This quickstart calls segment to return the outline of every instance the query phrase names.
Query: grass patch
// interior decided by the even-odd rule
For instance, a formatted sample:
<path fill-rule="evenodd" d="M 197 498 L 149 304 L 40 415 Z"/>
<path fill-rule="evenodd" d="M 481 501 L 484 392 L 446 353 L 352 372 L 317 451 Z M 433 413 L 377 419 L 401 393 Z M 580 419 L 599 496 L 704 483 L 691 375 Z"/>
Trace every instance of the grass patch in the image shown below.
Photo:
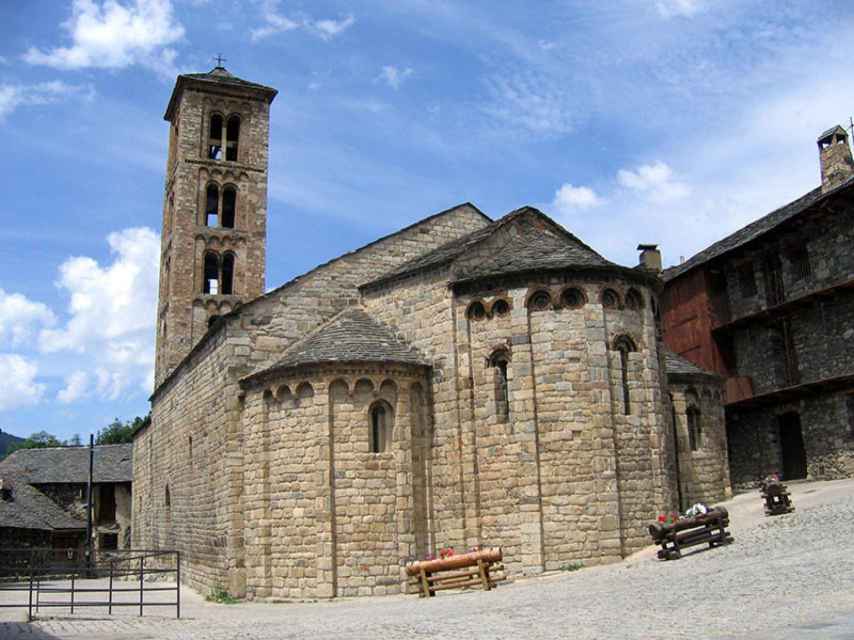
<path fill-rule="evenodd" d="M 233 596 L 226 590 L 221 587 L 214 587 L 206 597 L 206 601 L 222 604 L 235 604 L 239 602 L 239 600 Z"/>
<path fill-rule="evenodd" d="M 559 569 L 561 571 L 568 571 L 566 572 L 576 571 L 584 568 L 583 562 L 579 561 L 575 561 L 573 562 L 567 563 L 560 566 Z"/>

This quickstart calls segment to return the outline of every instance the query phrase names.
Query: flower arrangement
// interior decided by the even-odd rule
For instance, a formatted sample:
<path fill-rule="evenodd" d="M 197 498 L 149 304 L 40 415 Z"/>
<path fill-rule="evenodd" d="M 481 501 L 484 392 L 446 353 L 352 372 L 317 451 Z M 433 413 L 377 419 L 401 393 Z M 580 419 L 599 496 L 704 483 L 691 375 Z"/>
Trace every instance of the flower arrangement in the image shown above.
<path fill-rule="evenodd" d="M 680 519 L 680 515 L 676 512 L 672 512 L 667 514 L 660 514 L 656 520 L 661 524 L 670 525 L 676 522 Z"/>
<path fill-rule="evenodd" d="M 455 550 L 451 547 L 447 547 L 440 549 L 439 554 L 440 559 L 445 559 L 455 555 Z"/>

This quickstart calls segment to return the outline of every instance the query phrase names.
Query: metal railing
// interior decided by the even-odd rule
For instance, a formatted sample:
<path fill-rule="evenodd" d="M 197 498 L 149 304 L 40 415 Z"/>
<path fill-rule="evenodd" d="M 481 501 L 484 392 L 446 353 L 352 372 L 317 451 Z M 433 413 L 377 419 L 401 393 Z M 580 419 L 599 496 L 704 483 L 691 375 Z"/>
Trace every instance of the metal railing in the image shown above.
<path fill-rule="evenodd" d="M 138 607 L 141 617 L 145 607 L 175 607 L 176 618 L 180 618 L 180 551 L 138 550 L 133 549 L 95 553 L 89 558 L 79 549 L 4 549 L 0 554 L 0 608 L 27 608 L 28 621 L 32 621 L 42 608 L 67 608 L 73 615 L 76 609 L 87 607 L 106 607 L 108 615 L 113 615 L 113 607 Z M 154 593 L 174 592 L 174 598 L 167 600 L 146 600 L 146 594 Z M 175 586 L 151 586 L 152 578 L 160 580 L 174 574 Z M 6 592 L 21 593 L 20 601 L 7 602 Z M 85 594 L 104 594 L 103 598 L 92 600 L 79 598 Z M 98 580 L 105 581 L 107 585 L 97 585 Z M 43 593 L 50 600 L 42 600 Z"/>

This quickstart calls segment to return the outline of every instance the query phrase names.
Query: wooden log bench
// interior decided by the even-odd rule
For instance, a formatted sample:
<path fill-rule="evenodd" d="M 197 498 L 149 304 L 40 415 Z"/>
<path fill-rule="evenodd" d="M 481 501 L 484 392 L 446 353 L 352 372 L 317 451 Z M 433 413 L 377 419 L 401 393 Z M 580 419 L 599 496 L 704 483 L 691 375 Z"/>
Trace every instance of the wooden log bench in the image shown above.
<path fill-rule="evenodd" d="M 684 518 L 670 524 L 655 523 L 649 526 L 649 532 L 655 544 L 661 545 L 661 549 L 657 553 L 658 558 L 664 560 L 678 559 L 682 557 L 682 550 L 688 547 L 705 544 L 712 548 L 717 546 L 731 543 L 733 539 L 730 533 L 725 528 L 729 526 L 729 516 L 727 510 L 722 507 L 714 507 L 707 514 L 702 514 L 689 518 Z"/>
<path fill-rule="evenodd" d="M 474 587 L 479 587 L 488 591 L 495 587 L 498 582 L 506 579 L 502 562 L 503 556 L 500 548 L 491 548 L 464 554 L 454 555 L 439 559 L 413 562 L 405 567 L 409 578 L 408 587 L 416 589 L 420 597 L 434 597 L 436 591 Z"/>
<path fill-rule="evenodd" d="M 777 480 L 770 480 L 763 482 L 760 486 L 760 492 L 764 502 L 764 511 L 766 516 L 771 515 L 780 515 L 793 512 L 795 508 L 791 501 L 790 495 L 786 486 Z"/>

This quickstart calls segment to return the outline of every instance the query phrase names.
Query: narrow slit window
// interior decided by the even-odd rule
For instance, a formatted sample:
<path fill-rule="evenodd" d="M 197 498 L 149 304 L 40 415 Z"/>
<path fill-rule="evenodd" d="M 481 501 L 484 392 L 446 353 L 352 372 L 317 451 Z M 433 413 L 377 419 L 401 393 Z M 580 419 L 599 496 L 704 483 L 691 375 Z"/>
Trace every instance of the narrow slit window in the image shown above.
<path fill-rule="evenodd" d="M 699 410 L 695 407 L 689 407 L 687 410 L 687 416 L 689 443 L 691 451 L 696 451 L 702 446 L 701 415 Z"/>
<path fill-rule="evenodd" d="M 496 415 L 500 421 L 505 422 L 509 419 L 510 408 L 509 395 L 509 383 L 508 370 L 509 360 L 507 355 L 504 351 L 499 351 L 492 356 L 490 360 L 490 365 L 494 368 L 495 388 L 495 405 Z"/>
<path fill-rule="evenodd" d="M 235 224 L 236 198 L 236 190 L 231 187 L 226 187 L 223 192 L 222 213 L 221 226 L 225 228 L 234 228 Z"/>
<path fill-rule="evenodd" d="M 211 115 L 210 121 L 208 147 L 208 158 L 214 160 L 222 160 L 222 148 L 223 120 L 222 116 L 218 114 Z"/>
<path fill-rule="evenodd" d="M 372 407 L 370 413 L 370 451 L 373 453 L 381 453 L 389 450 L 391 439 L 391 409 L 381 402 Z"/>
<path fill-rule="evenodd" d="M 224 256 L 222 266 L 222 282 L 221 293 L 225 295 L 229 295 L 233 294 L 234 269 L 235 261 L 235 255 L 230 253 Z"/>
<path fill-rule="evenodd" d="M 217 255 L 212 253 L 207 253 L 204 258 L 203 289 L 204 294 L 218 295 L 219 291 L 219 263 Z"/>
<path fill-rule="evenodd" d="M 205 220 L 205 225 L 209 227 L 216 227 L 219 223 L 219 188 L 215 185 L 208 185 L 206 193 Z"/>
<path fill-rule="evenodd" d="M 631 415 L 631 402 L 629 382 L 629 353 L 635 352 L 636 348 L 633 341 L 627 336 L 620 336 L 615 341 L 615 349 L 620 353 L 620 366 L 621 384 L 623 400 L 623 411 L 624 415 Z"/>
<path fill-rule="evenodd" d="M 240 127 L 240 120 L 238 116 L 231 116 L 228 121 L 226 135 L 226 161 L 237 161 L 238 155 L 238 147 Z"/>

